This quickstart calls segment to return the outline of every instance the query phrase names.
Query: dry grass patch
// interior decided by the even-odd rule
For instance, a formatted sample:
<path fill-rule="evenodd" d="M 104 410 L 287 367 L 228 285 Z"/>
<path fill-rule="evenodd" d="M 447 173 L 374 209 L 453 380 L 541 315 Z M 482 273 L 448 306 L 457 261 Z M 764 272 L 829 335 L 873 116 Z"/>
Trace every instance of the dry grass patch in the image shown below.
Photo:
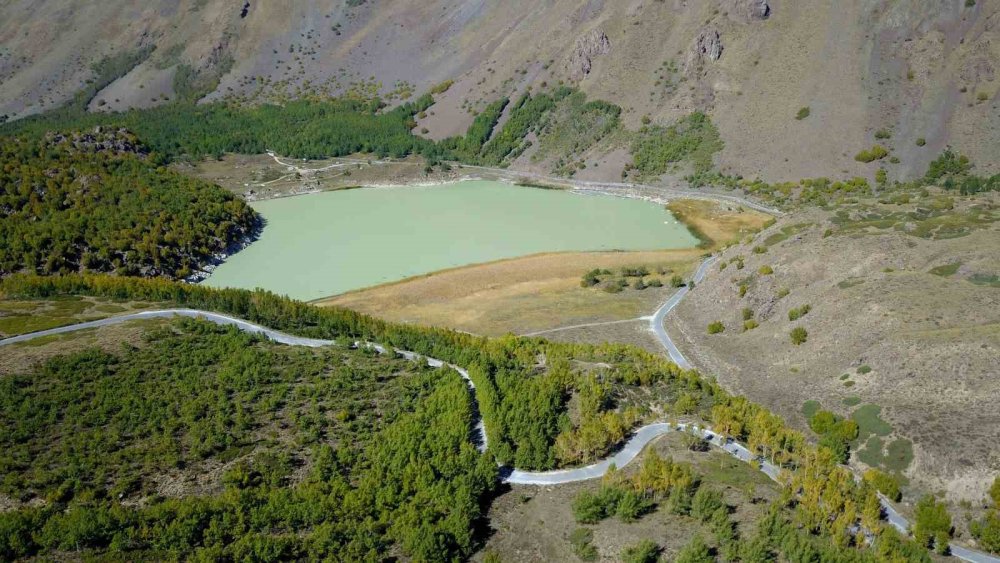
<path fill-rule="evenodd" d="M 580 275 L 594 268 L 616 269 L 637 264 L 663 265 L 681 273 L 690 272 L 702 252 L 696 249 L 676 251 L 559 253 L 538 255 L 454 269 L 315 301 L 320 306 L 341 306 L 394 321 L 444 326 L 482 334 L 524 333 L 583 323 L 612 321 L 648 315 L 672 291 L 666 288 L 612 294 L 580 287 Z"/>

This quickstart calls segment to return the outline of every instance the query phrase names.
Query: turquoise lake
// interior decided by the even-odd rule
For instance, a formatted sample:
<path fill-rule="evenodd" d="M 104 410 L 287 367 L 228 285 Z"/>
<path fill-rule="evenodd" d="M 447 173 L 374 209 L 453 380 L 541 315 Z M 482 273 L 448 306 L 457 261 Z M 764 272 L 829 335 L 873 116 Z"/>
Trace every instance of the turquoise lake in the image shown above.
<path fill-rule="evenodd" d="M 466 181 L 439 186 L 417 187 L 369 188 L 317 193 L 252 203 L 267 223 L 259 240 L 231 257 L 203 283 L 215 287 L 262 288 L 303 300 L 315 299 L 449 268 L 544 252 L 573 251 L 678 249 L 694 247 L 698 242 L 663 206 L 637 200 L 516 186 L 490 181 Z"/>

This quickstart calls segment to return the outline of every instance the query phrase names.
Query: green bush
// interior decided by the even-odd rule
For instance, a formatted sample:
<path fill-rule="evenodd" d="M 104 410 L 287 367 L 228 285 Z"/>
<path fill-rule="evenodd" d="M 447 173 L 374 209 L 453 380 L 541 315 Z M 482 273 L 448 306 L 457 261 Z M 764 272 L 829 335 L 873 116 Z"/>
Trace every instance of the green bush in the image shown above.
<path fill-rule="evenodd" d="M 767 265 L 763 265 L 758 269 L 758 273 L 761 275 L 770 275 L 774 273 L 774 272 L 771 266 Z"/>
<path fill-rule="evenodd" d="M 754 313 L 753 315 L 753 310 L 749 308 L 743 308 L 742 311 L 742 318 L 744 321 L 753 319 Z"/>
<path fill-rule="evenodd" d="M 724 324 L 720 321 L 715 321 L 711 323 L 707 327 L 708 334 L 718 334 L 724 332 L 725 328 Z"/>
<path fill-rule="evenodd" d="M 675 559 L 675 563 L 714 563 L 715 559 L 712 554 L 708 546 L 700 535 L 695 535 L 681 550 Z"/>
<path fill-rule="evenodd" d="M 945 502 L 939 502 L 931 495 L 924 495 L 915 506 L 914 521 L 912 532 L 915 540 L 918 544 L 929 547 L 933 543 L 936 550 L 940 553 L 946 553 L 948 544 L 952 531 L 952 521 Z"/>
<path fill-rule="evenodd" d="M 706 523 L 717 510 L 725 508 L 726 506 L 721 492 L 703 486 L 698 489 L 693 498 L 691 508 L 691 515 L 696 518 Z"/>
<path fill-rule="evenodd" d="M 898 502 L 901 498 L 901 492 L 899 480 L 895 477 L 882 471 L 873 468 L 866 471 L 863 477 L 865 482 L 867 482 L 884 495 L 891 500 Z"/>
<path fill-rule="evenodd" d="M 603 487 L 595 493 L 587 491 L 580 492 L 572 501 L 572 511 L 577 522 L 587 524 L 594 524 L 615 514 L 619 503 L 623 495 L 622 491 L 614 487 Z"/>
<path fill-rule="evenodd" d="M 983 518 L 973 521 L 970 525 L 970 530 L 973 536 L 981 547 L 987 551 L 993 553 L 1000 553 L 1000 515 L 996 508 L 988 512 Z"/>
<path fill-rule="evenodd" d="M 915 142 L 916 146 L 921 147 L 925 146 L 926 144 L 926 139 L 922 137 L 918 138 L 917 138 Z"/>
<path fill-rule="evenodd" d="M 880 145 L 875 145 L 870 149 L 861 151 L 855 156 L 855 160 L 865 163 L 869 163 L 874 161 L 883 159 L 889 155 L 888 149 Z"/>
<path fill-rule="evenodd" d="M 803 120 L 810 116 L 811 111 L 809 107 L 803 107 L 799 109 L 795 117 L 796 120 Z"/>
<path fill-rule="evenodd" d="M 594 561 L 598 559 L 598 553 L 595 547 L 592 543 L 593 538 L 593 534 L 591 530 L 586 528 L 577 528 L 571 534 L 569 539 L 575 553 L 582 561 Z"/>
<path fill-rule="evenodd" d="M 744 321 L 743 326 L 743 331 L 749 331 L 759 327 L 759 322 L 753 319 L 748 320 Z"/>
<path fill-rule="evenodd" d="M 790 332 L 790 338 L 791 342 L 795 345 L 800 345 L 806 342 L 808 337 L 808 331 L 803 327 L 794 327 Z"/>
<path fill-rule="evenodd" d="M 795 321 L 799 319 L 807 314 L 811 311 L 811 305 L 807 304 L 797 308 L 790 309 L 788 313 L 788 317 L 789 321 Z"/>
<path fill-rule="evenodd" d="M 642 540 L 639 544 L 625 548 L 622 553 L 621 557 L 622 563 L 654 563 L 658 560 L 658 556 L 660 549 L 656 543 L 649 540 Z"/>

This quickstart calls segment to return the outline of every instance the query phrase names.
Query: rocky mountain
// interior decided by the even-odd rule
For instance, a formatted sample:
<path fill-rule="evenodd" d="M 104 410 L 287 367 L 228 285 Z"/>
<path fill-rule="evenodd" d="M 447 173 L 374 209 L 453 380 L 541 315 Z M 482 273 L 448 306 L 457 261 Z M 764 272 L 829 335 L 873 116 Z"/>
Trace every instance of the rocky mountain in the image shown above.
<path fill-rule="evenodd" d="M 99 77 L 92 66 L 111 55 L 121 76 L 99 90 L 90 102 L 92 111 L 150 106 L 190 95 L 211 100 L 233 95 L 259 101 L 377 89 L 395 101 L 449 79 L 455 82 L 420 124 L 435 139 L 465 130 L 477 110 L 501 96 L 560 81 L 575 84 L 590 96 L 622 105 L 625 125 L 636 128 L 644 120 L 666 125 L 695 110 L 706 111 L 718 126 L 726 147 L 716 159 L 720 170 L 773 181 L 822 176 L 873 175 L 878 165 L 858 163 L 853 155 L 879 141 L 894 157 L 881 162 L 893 177 L 914 177 L 948 144 L 994 173 L 1000 152 L 997 68 L 1000 63 L 1000 0 L 913 0 L 909 2 L 790 0 L 555 0 L 547 3 L 524 0 L 314 0 L 292 3 L 210 0 L 110 0 L 94 4 L 61 0 L 14 0 L 0 5 L 0 117 L 16 118 L 58 106 Z M 796 120 L 801 108 L 809 108 L 808 117 Z"/>

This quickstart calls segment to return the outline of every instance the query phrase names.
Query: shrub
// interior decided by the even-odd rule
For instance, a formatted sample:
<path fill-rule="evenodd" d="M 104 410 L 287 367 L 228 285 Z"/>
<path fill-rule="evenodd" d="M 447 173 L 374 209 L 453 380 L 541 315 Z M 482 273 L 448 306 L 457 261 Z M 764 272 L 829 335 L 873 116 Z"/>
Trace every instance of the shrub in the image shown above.
<path fill-rule="evenodd" d="M 872 370 L 871 366 L 866 365 L 862 365 L 857 369 L 857 373 L 863 375 L 871 372 Z"/>
<path fill-rule="evenodd" d="M 888 156 L 889 152 L 886 148 L 880 145 L 875 145 L 870 149 L 861 151 L 855 156 L 855 160 L 865 163 L 869 163 L 878 160 L 880 160 Z"/>
<path fill-rule="evenodd" d="M 626 491 L 620 496 L 616 510 L 616 514 L 620 520 L 627 523 L 635 521 L 652 508 L 652 503 L 633 491 Z"/>
<path fill-rule="evenodd" d="M 744 321 L 749 320 L 753 318 L 753 310 L 749 308 L 743 308 L 742 311 L 742 317 Z"/>
<path fill-rule="evenodd" d="M 753 252 L 756 254 L 763 254 L 767 252 L 767 247 L 758 245 L 753 248 Z"/>
<path fill-rule="evenodd" d="M 657 544 L 649 540 L 642 540 L 638 545 L 627 547 L 622 553 L 621 559 L 623 563 L 654 563 L 658 560 L 658 556 L 660 549 Z"/>
<path fill-rule="evenodd" d="M 676 274 L 671 277 L 670 283 L 671 287 L 676 288 L 682 287 L 684 285 L 683 278 Z"/>
<path fill-rule="evenodd" d="M 794 308 L 789 310 L 788 315 L 789 321 L 795 321 L 809 313 L 811 311 L 811 307 L 808 303 L 798 308 Z"/>
<path fill-rule="evenodd" d="M 773 270 L 771 266 L 767 265 L 763 265 L 758 269 L 758 273 L 761 275 L 769 275 L 773 274 Z"/>
<path fill-rule="evenodd" d="M 650 287 L 659 288 L 663 286 L 663 285 L 662 281 L 658 278 L 652 278 L 647 282 L 647 286 Z"/>
<path fill-rule="evenodd" d="M 864 474 L 863 479 L 873 487 L 891 500 L 898 502 L 901 498 L 900 484 L 897 478 L 889 474 L 877 469 L 869 469 Z"/>
<path fill-rule="evenodd" d="M 806 329 L 802 327 L 796 327 L 790 331 L 790 336 L 791 342 L 795 345 L 800 345 L 806 342 L 808 337 L 808 333 Z"/>
<path fill-rule="evenodd" d="M 744 321 L 743 326 L 744 332 L 752 330 L 759 327 L 759 323 L 755 319 L 751 319 Z"/>
<path fill-rule="evenodd" d="M 707 487 L 701 487 L 695 494 L 692 501 L 691 512 L 692 516 L 704 522 L 708 521 L 717 510 L 721 508 L 725 508 L 722 493 Z"/>
<path fill-rule="evenodd" d="M 994 507 L 1000 508 L 1000 474 L 994 480 L 988 493 L 993 502 Z"/>
<path fill-rule="evenodd" d="M 619 500 L 622 495 L 621 491 L 613 487 L 604 487 L 595 493 L 584 491 L 577 495 L 572 502 L 572 511 L 577 522 L 588 524 L 596 523 L 614 514 L 617 510 Z"/>
<path fill-rule="evenodd" d="M 636 278 L 632 285 L 633 289 L 638 290 L 644 290 L 647 286 L 643 279 L 644 278 Z"/>
<path fill-rule="evenodd" d="M 918 544 L 929 547 L 933 540 L 936 550 L 940 553 L 946 553 L 948 542 L 952 532 L 952 522 L 946 506 L 943 502 L 939 502 L 931 495 L 925 495 L 918 502 L 915 508 L 915 520 L 912 531 L 915 540 Z"/>
<path fill-rule="evenodd" d="M 700 535 L 695 535 L 678 554 L 675 563 L 714 563 L 715 559 L 712 555 L 708 546 Z"/>
<path fill-rule="evenodd" d="M 881 140 L 887 139 L 891 138 L 891 132 L 886 129 L 880 129 L 874 133 L 875 138 Z"/>
<path fill-rule="evenodd" d="M 747 284 L 741 284 L 739 287 L 739 295 L 741 298 L 745 296 L 748 290 L 748 288 Z"/>
<path fill-rule="evenodd" d="M 970 531 L 982 548 L 992 553 L 1000 553 L 1000 514 L 994 509 L 987 513 L 981 520 L 973 521 L 970 526 Z"/>
<path fill-rule="evenodd" d="M 806 106 L 799 109 L 796 115 L 795 120 L 803 120 L 809 116 L 811 112 L 810 107 Z"/>
<path fill-rule="evenodd" d="M 710 323 L 707 328 L 708 334 L 718 334 L 724 332 L 725 328 L 724 324 L 720 321 L 715 321 Z"/>
<path fill-rule="evenodd" d="M 582 561 L 595 561 L 598 557 L 598 552 L 591 542 L 593 538 L 593 534 L 591 530 L 586 528 L 577 528 L 571 534 L 569 539 L 575 553 Z"/>
<path fill-rule="evenodd" d="M 926 145 L 926 139 L 922 137 L 921 137 L 916 140 L 916 144 L 918 147 L 922 147 Z"/>

